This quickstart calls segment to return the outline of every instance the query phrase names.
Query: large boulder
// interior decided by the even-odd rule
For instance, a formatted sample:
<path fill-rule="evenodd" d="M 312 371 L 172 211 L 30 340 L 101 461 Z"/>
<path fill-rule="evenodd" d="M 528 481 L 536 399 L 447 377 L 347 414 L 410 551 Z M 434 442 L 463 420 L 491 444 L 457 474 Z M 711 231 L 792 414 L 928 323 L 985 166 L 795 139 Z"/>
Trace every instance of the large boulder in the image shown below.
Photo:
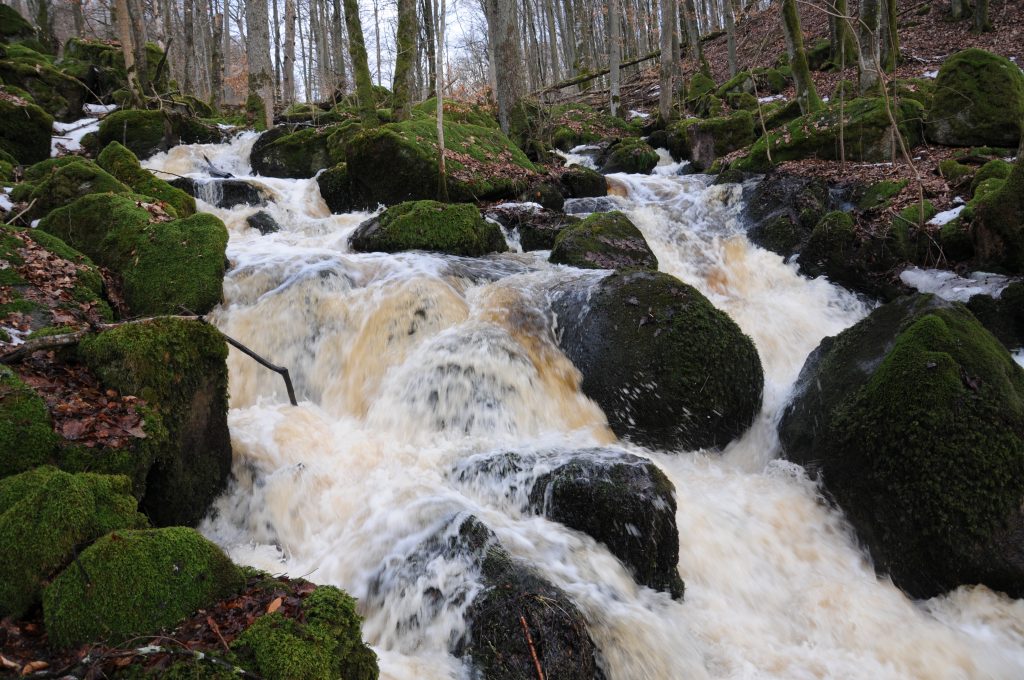
<path fill-rule="evenodd" d="M 139 158 L 146 158 L 180 144 L 205 143 L 216 143 L 222 140 L 222 132 L 216 126 L 208 125 L 192 117 L 175 112 L 167 112 L 159 110 L 142 110 L 126 109 L 115 111 L 107 115 L 101 120 L 97 136 L 98 145 L 102 148 L 114 141 L 119 142 L 130 150 Z"/>
<path fill-rule="evenodd" d="M 613 432 L 640 445 L 667 450 L 721 447 L 745 431 L 760 411 L 764 373 L 753 343 L 726 314 L 716 309 L 699 291 L 667 274 L 652 272 L 619 272 L 604 278 L 589 290 L 568 290 L 552 302 L 562 331 L 558 344 L 583 375 L 581 390 L 603 408 Z"/>
<path fill-rule="evenodd" d="M 969 206 L 973 213 L 971 234 L 976 256 L 982 266 L 995 267 L 1015 273 L 1024 272 L 1024 159 L 1019 159 L 1009 176 L 1004 180 L 992 178 L 979 185 Z"/>
<path fill-rule="evenodd" d="M 612 449 L 593 449 L 537 455 L 511 453 L 470 460 L 455 472 L 459 481 L 474 482 L 482 478 L 511 478 L 531 481 L 520 490 L 528 500 L 522 510 L 542 516 L 588 535 L 601 543 L 630 570 L 637 583 L 668 593 L 674 598 L 681 599 L 684 593 L 684 584 L 678 573 L 679 539 L 675 516 L 676 512 L 675 487 L 651 460 Z M 507 487 L 519 491 L 520 483 L 509 481 Z"/>
<path fill-rule="evenodd" d="M 73 37 L 65 44 L 62 58 L 58 65 L 60 69 L 84 83 L 92 94 L 107 101 L 118 90 L 125 91 L 129 86 L 125 65 L 123 52 L 118 44 Z M 163 52 L 154 42 L 147 42 L 145 46 L 146 55 L 147 79 L 158 92 L 166 92 L 169 88 L 167 68 L 161 69 L 158 76 L 158 68 L 164 56 Z"/>
<path fill-rule="evenodd" d="M 362 131 L 349 141 L 345 154 L 350 205 L 354 207 L 375 208 L 378 204 L 391 205 L 405 201 L 437 198 L 439 182 L 436 121 L 423 117 Z M 537 171 L 536 167 L 499 129 L 446 121 L 445 126 L 447 189 L 450 200 L 458 202 L 517 198 L 529 187 Z"/>
<path fill-rule="evenodd" d="M 36 40 L 36 31 L 32 26 L 14 7 L 7 5 L 0 5 L 0 42 L 7 43 L 15 43 L 24 40 Z"/>
<path fill-rule="evenodd" d="M 561 174 L 560 180 L 565 189 L 567 198 L 585 198 L 607 196 L 607 180 L 598 172 L 589 168 L 577 165 L 572 165 Z"/>
<path fill-rule="evenodd" d="M 0 48 L 0 80 L 8 87 L 13 86 L 31 95 L 34 102 L 58 120 L 71 121 L 81 118 L 87 95 L 87 91 L 82 82 L 53 66 L 49 58 L 23 45 L 12 45 Z"/>
<path fill-rule="evenodd" d="M 221 299 L 228 236 L 226 228 L 218 218 L 208 213 L 197 213 L 185 219 L 173 219 L 143 197 L 108 194 L 89 194 L 65 206 L 52 211 L 38 224 L 39 228 L 58 237 L 93 259 L 96 263 L 109 268 L 121 276 L 128 307 L 137 314 L 176 314 L 185 309 L 200 315 L 210 311 Z M 76 163 L 61 170 L 75 168 Z"/>
<path fill-rule="evenodd" d="M 309 127 L 296 130 L 283 126 L 263 133 L 253 146 L 250 156 L 250 163 L 254 172 L 259 175 L 272 177 L 295 178 L 312 178 L 318 171 L 331 167 L 341 160 L 328 143 L 333 131 L 331 127 Z"/>
<path fill-rule="evenodd" d="M 772 172 L 758 183 L 746 198 L 742 216 L 747 228 L 747 236 L 753 243 L 785 257 L 799 253 L 809 238 L 814 227 L 823 216 L 836 205 L 827 182 L 819 178 Z"/>
<path fill-rule="evenodd" d="M 1018 66 L 1006 58 L 977 48 L 971 48 L 954 54 L 942 65 L 935 83 L 936 87 L 927 116 L 926 131 L 928 139 L 936 143 L 951 146 L 978 146 L 1017 147 L 1024 119 L 1024 74 Z"/>
<path fill-rule="evenodd" d="M 45 216 L 53 210 L 71 203 L 84 196 L 94 194 L 130 194 L 132 189 L 88 159 L 80 158 L 68 163 L 54 163 L 48 172 L 42 171 L 40 180 L 35 182 L 28 197 L 31 207 L 26 215 L 31 219 L 37 219 Z M 48 160 L 39 165 L 49 165 Z"/>
<path fill-rule="evenodd" d="M 50 156 L 50 143 L 53 125 L 53 118 L 41 108 L 23 99 L 3 93 L 0 97 L 0 118 L 5 122 L 0 127 L 0 150 L 5 151 L 22 163 L 29 164 L 44 160 Z"/>
<path fill-rule="evenodd" d="M 265 205 L 269 199 L 267 192 L 253 183 L 245 180 L 237 179 L 205 178 L 199 179 L 184 177 L 180 177 L 172 180 L 168 183 L 173 187 L 181 190 L 193 197 L 219 208 L 232 208 L 242 205 L 261 206 Z"/>
<path fill-rule="evenodd" d="M 648 144 L 642 140 L 635 138 L 625 138 L 608 147 L 601 161 L 601 172 L 606 174 L 615 173 L 649 174 L 658 163 L 659 157 L 656 151 Z"/>
<path fill-rule="evenodd" d="M 32 469 L 49 461 L 57 445 L 59 439 L 54 430 L 49 413 L 43 400 L 8 367 L 0 365 L 0 478 Z"/>
<path fill-rule="evenodd" d="M 753 115 L 748 111 L 738 111 L 728 116 L 691 121 L 686 124 L 686 141 L 690 151 L 687 155 L 696 171 L 703 171 L 709 169 L 717 158 L 752 144 L 755 140 Z"/>
<path fill-rule="evenodd" d="M 487 217 L 498 222 L 510 232 L 518 233 L 520 244 L 523 251 L 550 250 L 559 234 L 567 227 L 579 222 L 579 218 L 546 209 L 531 203 L 516 203 L 514 204 L 501 204 L 490 207 L 487 211 Z"/>
<path fill-rule="evenodd" d="M 480 256 L 492 252 L 504 252 L 508 248 L 498 226 L 482 218 L 476 207 L 471 204 L 448 204 L 424 200 L 406 202 L 392 207 L 361 224 L 350 237 L 350 245 L 354 250 L 364 252 L 399 252 L 411 250 L 423 250 L 465 256 Z"/>
<path fill-rule="evenodd" d="M 98 166 L 129 187 L 133 192 L 158 199 L 173 207 L 178 217 L 189 217 L 197 211 L 194 198 L 185 192 L 156 177 L 150 172 L 142 168 L 135 154 L 118 142 L 110 142 L 98 156 L 96 162 Z"/>
<path fill-rule="evenodd" d="M 121 393 L 138 396 L 158 415 L 166 436 L 166 443 L 154 452 L 154 459 L 146 477 L 145 492 L 140 507 L 156 525 L 195 524 L 202 518 L 213 499 L 223 490 L 231 470 L 232 455 L 227 420 L 227 347 L 222 335 L 210 325 L 198 321 L 165 318 L 146 323 L 127 324 L 84 339 L 79 345 L 79 355 L 83 363 L 96 373 L 105 385 Z"/>
<path fill-rule="evenodd" d="M 556 238 L 549 258 L 552 263 L 569 265 L 581 268 L 614 269 L 637 269 L 658 270 L 657 259 L 639 230 L 623 213 L 617 211 L 608 213 L 595 213 L 563 229 Z"/>
<path fill-rule="evenodd" d="M 847 160 L 868 161 L 883 161 L 892 160 L 894 145 L 893 129 L 884 99 L 867 97 L 848 101 L 843 105 L 837 102 L 820 111 L 807 114 L 760 138 L 753 144 L 748 155 L 731 165 L 736 169 L 759 172 L 766 172 L 773 163 L 810 158 L 836 160 L 840 159 L 840 136 Z M 923 107 L 918 101 L 907 99 L 891 105 L 893 116 L 908 148 L 913 147 L 922 141 Z"/>
<path fill-rule="evenodd" d="M 45 590 L 43 600 L 44 619 L 51 644 L 60 648 L 102 639 L 121 644 L 131 638 L 171 628 L 192 612 L 236 592 L 244 583 L 242 573 L 219 548 L 193 529 L 181 526 L 160 529 L 116 531 L 108 534 L 82 552 L 74 564 L 64 570 Z"/>
<path fill-rule="evenodd" d="M 44 584 L 75 557 L 80 547 L 113 530 L 147 527 L 146 517 L 136 511 L 137 500 L 131 496 L 131 481 L 125 477 L 91 474 L 69 474 L 47 465 L 21 474 L 0 479 L 0 539 L 5 547 L 0 553 L 0 617 L 19 617 L 39 601 Z"/>
<path fill-rule="evenodd" d="M 890 574 L 895 584 L 914 597 L 928 598 L 964 584 L 981 583 L 1019 598 L 1024 593 L 1024 371 L 964 307 L 929 296 L 913 296 L 888 304 L 834 338 L 827 338 L 809 357 L 778 428 L 785 456 L 819 474 L 828 492 L 853 525 L 880 572 Z"/>

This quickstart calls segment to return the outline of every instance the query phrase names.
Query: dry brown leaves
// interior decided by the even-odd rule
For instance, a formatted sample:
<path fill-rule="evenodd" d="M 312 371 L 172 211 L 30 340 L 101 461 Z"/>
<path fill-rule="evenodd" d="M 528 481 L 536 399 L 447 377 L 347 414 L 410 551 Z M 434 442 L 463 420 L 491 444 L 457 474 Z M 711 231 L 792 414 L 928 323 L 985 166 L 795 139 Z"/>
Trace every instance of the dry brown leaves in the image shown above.
<path fill-rule="evenodd" d="M 505 179 L 528 182 L 537 177 L 535 173 L 520 166 L 513 162 L 511 153 L 507 150 L 503 150 L 491 159 L 484 161 L 477 160 L 468 154 L 458 152 L 446 147 L 445 152 L 445 160 L 457 162 L 461 167 L 457 168 L 453 167 L 450 171 L 450 175 L 456 179 L 469 182 L 481 177 Z"/>

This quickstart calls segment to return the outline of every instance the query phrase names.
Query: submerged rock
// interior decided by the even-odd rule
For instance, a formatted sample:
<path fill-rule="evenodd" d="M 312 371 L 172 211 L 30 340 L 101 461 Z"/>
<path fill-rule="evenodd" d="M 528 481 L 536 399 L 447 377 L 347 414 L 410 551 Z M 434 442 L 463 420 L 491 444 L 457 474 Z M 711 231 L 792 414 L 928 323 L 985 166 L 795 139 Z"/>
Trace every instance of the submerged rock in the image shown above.
<path fill-rule="evenodd" d="M 281 227 L 279 223 L 266 211 L 258 211 L 258 212 L 246 218 L 247 225 L 259 231 L 262 235 L 266 235 L 280 231 Z"/>
<path fill-rule="evenodd" d="M 101 639 L 118 644 L 137 636 L 154 633 L 163 628 L 171 628 L 192 612 L 236 592 L 244 583 L 241 572 L 218 547 L 194 530 L 184 527 L 171 527 L 162 529 L 118 531 L 109 534 L 84 550 L 73 565 L 62 572 L 45 590 L 43 608 L 47 632 L 53 646 L 67 647 Z"/>
<path fill-rule="evenodd" d="M 52 576 L 75 558 L 80 547 L 113 530 L 147 527 L 146 517 L 136 511 L 137 500 L 131 496 L 131 482 L 127 477 L 92 474 L 68 474 L 48 465 L 0 480 L 0 539 L 5 547 L 0 553 L 0 617 L 20 617 L 38 602 L 44 586 Z"/>
<path fill-rule="evenodd" d="M 785 456 L 820 475 L 828 492 L 848 518 L 873 557 L 877 571 L 890 574 L 895 584 L 915 598 L 928 598 L 965 584 L 981 583 L 1016 597 L 1024 595 L 1024 407 L 1024 371 L 964 307 L 930 296 L 914 296 L 890 303 L 836 337 L 825 339 L 809 358 L 778 428 Z"/>
<path fill-rule="evenodd" d="M 566 227 L 557 236 L 549 259 L 552 263 L 569 265 L 582 268 L 613 269 L 640 269 L 657 270 L 658 262 L 639 229 L 622 213 L 617 212 L 595 213 L 582 220 Z"/>
<path fill-rule="evenodd" d="M 269 198 L 263 190 L 244 180 L 234 179 L 206 178 L 202 179 L 186 178 L 177 178 L 169 182 L 173 186 L 187 193 L 193 197 L 220 208 L 230 209 L 242 205 L 262 206 L 266 204 Z"/>
<path fill-rule="evenodd" d="M 951 146 L 979 146 L 986 145 L 1016 148 L 1021 135 L 1021 122 L 1024 118 L 1024 75 L 1018 66 L 1006 58 L 977 48 L 960 51 L 948 59 L 940 68 L 927 118 L 926 133 L 930 141 Z"/>
<path fill-rule="evenodd" d="M 602 279 L 592 291 L 577 291 L 561 295 L 553 304 L 562 333 L 558 344 L 583 375 L 582 391 L 602 407 L 615 434 L 641 445 L 666 450 L 722 447 L 747 429 L 760 410 L 764 374 L 754 344 L 727 315 L 715 308 L 699 291 L 667 274 L 652 272 L 620 272 Z"/>
<path fill-rule="evenodd" d="M 407 202 L 389 208 L 382 213 L 361 224 L 350 237 L 350 245 L 354 250 L 362 252 L 399 252 L 411 250 L 423 250 L 475 257 L 492 252 L 505 252 L 507 246 L 498 226 L 483 219 L 473 204 L 448 204 L 425 200 Z"/>

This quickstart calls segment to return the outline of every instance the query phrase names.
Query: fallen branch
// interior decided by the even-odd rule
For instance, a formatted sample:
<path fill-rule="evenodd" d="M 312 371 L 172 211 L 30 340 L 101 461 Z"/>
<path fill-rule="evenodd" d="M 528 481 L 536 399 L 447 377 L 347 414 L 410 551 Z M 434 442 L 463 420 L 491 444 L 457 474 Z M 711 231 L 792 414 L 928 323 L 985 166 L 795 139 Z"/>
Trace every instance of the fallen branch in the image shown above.
<path fill-rule="evenodd" d="M 521 615 L 520 620 L 528 646 L 535 668 L 537 674 L 538 680 L 545 680 L 542 669 L 525 617 Z"/>
<path fill-rule="evenodd" d="M 610 69 L 606 68 L 596 72 L 575 77 L 549 86 L 531 93 L 534 96 L 577 85 L 599 78 L 610 73 Z M 658 50 L 636 59 L 624 62 L 620 64 L 620 68 L 625 68 L 653 59 L 660 57 L 662 51 Z"/>
<path fill-rule="evenodd" d="M 23 210 L 13 217 L 6 222 L 7 225 L 11 225 L 18 219 L 32 208 L 37 199 L 33 199 Z"/>

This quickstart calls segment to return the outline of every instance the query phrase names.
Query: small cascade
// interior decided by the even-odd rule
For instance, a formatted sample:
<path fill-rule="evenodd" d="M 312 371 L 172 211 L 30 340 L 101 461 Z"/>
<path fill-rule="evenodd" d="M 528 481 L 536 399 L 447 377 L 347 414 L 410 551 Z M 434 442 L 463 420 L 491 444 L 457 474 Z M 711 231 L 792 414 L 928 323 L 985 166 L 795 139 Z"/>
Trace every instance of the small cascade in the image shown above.
<path fill-rule="evenodd" d="M 464 614 L 481 583 L 478 563 L 463 551 L 439 549 L 454 530 L 453 518 L 475 516 L 492 531 L 504 549 L 567 593 L 581 610 L 611 680 L 674 680 L 678 678 L 1015 678 L 1024 664 L 1024 605 L 982 588 L 965 588 L 924 603 L 911 602 L 887 580 L 878 578 L 843 521 L 799 467 L 779 460 L 774 424 L 808 353 L 822 340 L 860 320 L 870 309 L 857 298 L 823 280 L 806 280 L 781 258 L 747 242 L 739 218 L 743 189 L 690 174 L 666 157 L 653 175 L 611 175 L 614 196 L 568 201 L 566 212 L 622 209 L 642 231 L 665 271 L 696 287 L 752 337 L 761 356 L 766 380 L 763 410 L 752 428 L 722 453 L 650 451 L 616 441 L 600 408 L 580 392 L 581 375 L 557 347 L 557 327 L 548 302 L 563 288 L 586 291 L 607 273 L 550 265 L 540 253 L 510 253 L 474 259 L 423 253 L 362 254 L 349 251 L 348 236 L 369 214 L 330 215 L 313 180 L 253 178 L 246 159 L 256 136 L 247 133 L 224 145 L 181 146 L 146 161 L 148 167 L 202 180 L 207 163 L 265 187 L 273 198 L 263 207 L 216 208 L 201 196 L 200 207 L 223 218 L 231 234 L 224 303 L 211 316 L 219 328 L 291 371 L 301 404 L 289 406 L 280 379 L 232 350 L 229 357 L 234 480 L 201 527 L 239 562 L 341 586 L 360 599 L 365 635 L 381 658 L 381 677 L 393 680 L 468 678 L 470 670 L 449 651 L 465 631 Z M 641 586 L 602 543 L 526 510 L 528 490 L 539 475 L 593 447 L 650 458 L 675 485 L 684 601 Z M 510 474 L 468 474 L 479 462 L 508 454 L 530 463 Z M 263 236 L 245 222 L 257 210 L 267 210 L 282 230 Z"/>

